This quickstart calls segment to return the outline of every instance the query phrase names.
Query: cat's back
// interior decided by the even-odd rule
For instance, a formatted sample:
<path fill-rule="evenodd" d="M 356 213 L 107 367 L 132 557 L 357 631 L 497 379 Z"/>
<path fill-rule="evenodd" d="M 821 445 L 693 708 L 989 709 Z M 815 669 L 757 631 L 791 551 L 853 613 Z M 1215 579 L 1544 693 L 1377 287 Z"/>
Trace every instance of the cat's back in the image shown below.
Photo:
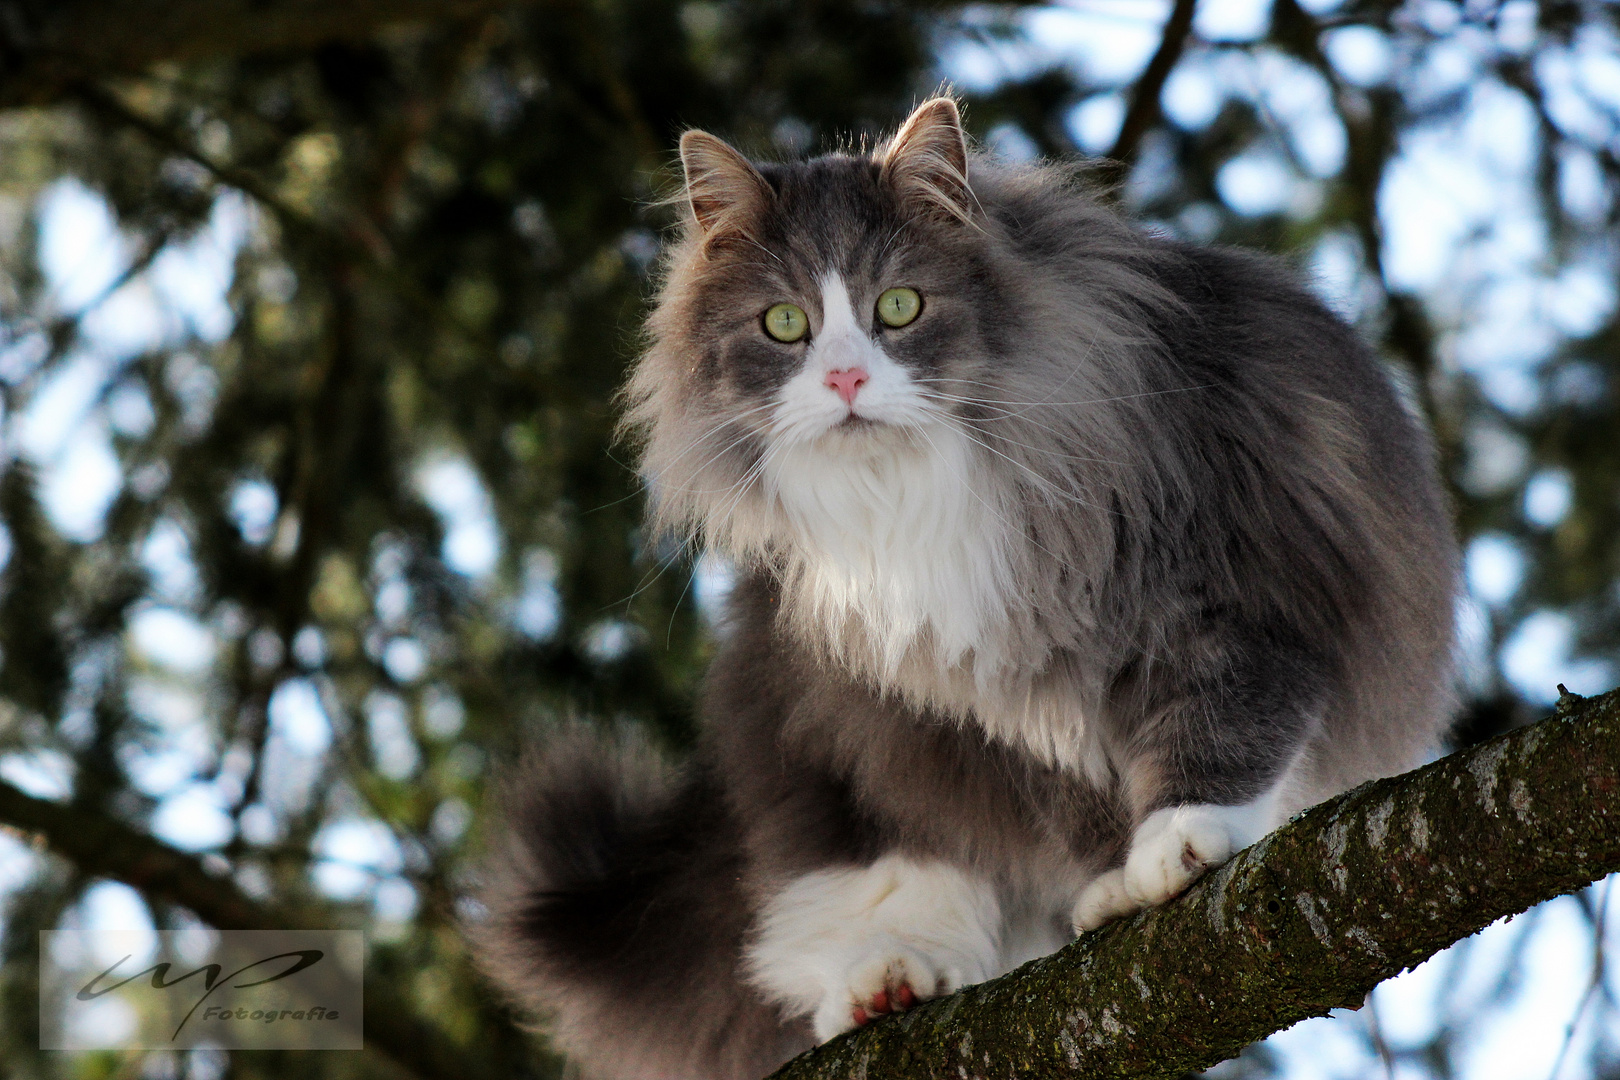
<path fill-rule="evenodd" d="M 1302 804 L 1370 777 L 1407 767 L 1437 739 L 1451 713 L 1452 617 L 1458 557 L 1434 447 L 1413 396 L 1356 332 L 1308 288 L 1303 275 L 1281 258 L 1246 250 L 1191 244 L 1145 232 L 1053 169 L 989 169 L 976 189 L 1006 242 L 1016 274 L 1045 285 L 1043 304 L 1087 309 L 1094 325 L 1111 327 L 1118 345 L 1103 351 L 1079 335 L 1057 346 L 1067 354 L 1053 369 L 1065 380 L 1065 365 L 1104 365 L 1119 392 L 1117 438 L 1108 456 L 1133 463 L 1111 482 L 1127 510 L 1115 518 L 1115 613 L 1149 637 L 1164 613 L 1142 597 L 1196 598 L 1207 607 L 1273 611 L 1276 626 L 1338 660 L 1329 710 L 1295 801 Z M 1067 453 L 1095 453 L 1077 442 Z"/>
<path fill-rule="evenodd" d="M 1274 564 L 1297 583 L 1312 578 L 1328 582 L 1316 595 L 1340 641 L 1338 684 L 1289 802 L 1302 806 L 1367 779 L 1408 768 L 1437 745 L 1453 714 L 1453 613 L 1457 584 L 1457 549 L 1435 449 L 1414 394 L 1345 321 L 1309 290 L 1302 275 L 1281 258 L 1240 249 L 1200 246 L 1150 238 L 1158 279 L 1185 304 L 1185 312 L 1165 318 L 1158 329 L 1173 376 L 1221 393 L 1168 395 L 1167 422 L 1230 453 L 1208 458 L 1229 465 L 1244 457 L 1264 464 L 1250 475 L 1270 491 L 1228 508 L 1241 513 L 1264 507 L 1266 519 L 1286 523 L 1271 536 L 1253 523 L 1234 528 L 1272 547 Z M 1233 472 L 1216 467 L 1203 476 L 1207 491 L 1226 493 L 1240 486 Z"/>

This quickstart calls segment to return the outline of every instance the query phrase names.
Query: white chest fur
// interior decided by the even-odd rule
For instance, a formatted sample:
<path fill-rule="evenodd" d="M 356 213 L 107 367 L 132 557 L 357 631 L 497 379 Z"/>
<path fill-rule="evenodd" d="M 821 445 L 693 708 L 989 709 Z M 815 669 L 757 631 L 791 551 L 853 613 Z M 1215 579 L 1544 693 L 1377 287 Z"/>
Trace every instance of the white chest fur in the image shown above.
<path fill-rule="evenodd" d="M 822 314 L 801 364 L 763 408 L 764 449 L 741 474 L 706 476 L 701 465 L 669 488 L 677 502 L 664 508 L 668 521 L 697 520 L 718 552 L 742 563 L 767 562 L 784 576 L 783 617 L 804 641 L 867 682 L 920 708 L 976 723 L 999 742 L 1024 748 L 1048 763 L 1104 779 L 1109 771 L 1096 737 L 1085 722 L 1087 694 L 1071 669 L 1057 663 L 1037 605 L 1057 599 L 1033 594 L 1035 558 L 1019 499 L 996 454 L 918 377 L 887 354 L 870 329 L 872 318 L 858 319 L 844 283 L 833 274 L 822 280 Z M 867 376 L 853 394 L 844 376 L 857 367 Z M 672 465 L 693 451 L 691 443 L 668 456 Z"/>
<path fill-rule="evenodd" d="M 888 682 L 898 677 L 906 657 L 922 652 L 941 670 L 964 665 L 986 674 L 1004 663 L 1007 607 L 1011 590 L 1006 528 L 962 436 L 945 427 L 909 432 L 904 445 L 884 446 L 879 453 L 857 455 L 811 442 L 786 448 L 764 477 L 778 507 L 793 615 L 843 656 Z"/>

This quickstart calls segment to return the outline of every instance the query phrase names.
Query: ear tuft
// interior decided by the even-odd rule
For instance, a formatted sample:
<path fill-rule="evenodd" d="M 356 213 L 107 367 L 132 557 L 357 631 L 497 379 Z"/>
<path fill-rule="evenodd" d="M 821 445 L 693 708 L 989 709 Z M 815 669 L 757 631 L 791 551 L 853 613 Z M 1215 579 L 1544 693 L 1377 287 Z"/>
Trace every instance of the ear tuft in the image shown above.
<path fill-rule="evenodd" d="M 688 130 L 680 140 L 680 153 L 684 169 L 686 194 L 693 216 L 706 238 L 713 239 L 725 235 L 747 235 L 753 223 L 766 208 L 772 196 L 770 187 L 758 170 L 726 142 L 702 130 Z"/>
<path fill-rule="evenodd" d="M 948 97 L 935 97 L 918 106 L 889 143 L 878 152 L 882 181 L 890 186 L 904 202 L 921 212 L 973 224 L 972 210 L 976 203 L 967 182 L 967 145 L 956 101 Z"/>

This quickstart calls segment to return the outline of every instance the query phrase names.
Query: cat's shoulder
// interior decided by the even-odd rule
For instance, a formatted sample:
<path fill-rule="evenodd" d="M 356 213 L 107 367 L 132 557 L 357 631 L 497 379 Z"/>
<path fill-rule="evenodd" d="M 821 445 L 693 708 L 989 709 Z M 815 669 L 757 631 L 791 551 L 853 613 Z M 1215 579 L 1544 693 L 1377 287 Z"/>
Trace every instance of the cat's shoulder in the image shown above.
<path fill-rule="evenodd" d="M 1146 261 L 1146 271 L 1188 306 L 1221 323 L 1235 316 L 1271 320 L 1285 316 L 1313 323 L 1342 327 L 1342 321 L 1310 286 L 1310 276 L 1287 257 L 1253 249 L 1224 245 L 1199 244 L 1176 238 L 1149 235 L 1149 240 L 1158 250 L 1158 257 Z"/>

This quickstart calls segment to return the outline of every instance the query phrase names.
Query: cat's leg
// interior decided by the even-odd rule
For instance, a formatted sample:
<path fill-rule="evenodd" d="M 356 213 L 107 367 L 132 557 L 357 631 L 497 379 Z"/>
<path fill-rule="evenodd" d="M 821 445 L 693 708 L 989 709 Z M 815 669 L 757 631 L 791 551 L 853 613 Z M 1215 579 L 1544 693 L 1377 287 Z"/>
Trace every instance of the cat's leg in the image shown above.
<path fill-rule="evenodd" d="M 1073 908 L 1075 929 L 1082 932 L 1178 895 L 1204 872 L 1265 835 L 1294 809 L 1295 774 L 1311 735 L 1319 729 L 1327 683 L 1318 655 L 1275 634 L 1232 623 L 1221 626 L 1202 626 L 1185 638 L 1177 660 L 1159 660 L 1149 677 L 1135 674 L 1115 687 L 1116 721 L 1114 756 L 1135 827 L 1122 864 L 1104 873 L 1082 890 Z"/>
<path fill-rule="evenodd" d="M 764 905 L 746 954 L 753 983 L 791 1015 L 810 1015 L 817 1039 L 823 1041 L 887 1012 L 902 1011 L 916 1002 L 942 996 L 999 974 L 1001 911 L 994 888 L 947 864 L 890 854 L 865 867 L 818 870 L 793 879 Z"/>

